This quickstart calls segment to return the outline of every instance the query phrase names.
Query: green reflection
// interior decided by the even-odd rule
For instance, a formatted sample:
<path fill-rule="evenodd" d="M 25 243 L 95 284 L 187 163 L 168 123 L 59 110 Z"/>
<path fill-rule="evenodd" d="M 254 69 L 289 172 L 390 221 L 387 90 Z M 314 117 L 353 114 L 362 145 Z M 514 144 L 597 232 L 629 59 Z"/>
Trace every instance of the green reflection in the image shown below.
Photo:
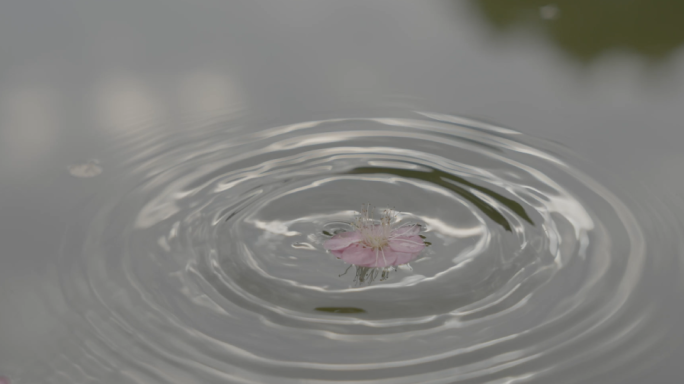
<path fill-rule="evenodd" d="M 503 196 L 493 191 L 470 182 L 460 177 L 435 169 L 431 169 L 428 171 L 400 169 L 384 167 L 359 167 L 348 171 L 347 174 L 376 174 L 380 173 L 394 175 L 405 178 L 423 180 L 450 190 L 456 193 L 473 204 L 492 220 L 503 227 L 506 231 L 511 231 L 511 226 L 507 219 L 495 208 L 490 205 L 465 188 L 459 185 L 466 186 L 481 192 L 493 198 L 532 225 L 535 225 L 522 206 L 517 202 Z"/>
<path fill-rule="evenodd" d="M 314 310 L 318 311 L 339 314 L 364 313 L 366 313 L 366 311 L 362 309 L 353 307 L 318 307 Z"/>
<path fill-rule="evenodd" d="M 588 61 L 608 51 L 616 49 L 625 49 L 655 60 L 663 59 L 684 43 L 684 1 L 668 0 L 635 0 L 617 1 L 595 0 L 471 0 L 491 25 L 500 31 L 504 31 L 515 25 L 532 26 L 534 30 L 546 35 L 566 52 L 583 61 Z"/>

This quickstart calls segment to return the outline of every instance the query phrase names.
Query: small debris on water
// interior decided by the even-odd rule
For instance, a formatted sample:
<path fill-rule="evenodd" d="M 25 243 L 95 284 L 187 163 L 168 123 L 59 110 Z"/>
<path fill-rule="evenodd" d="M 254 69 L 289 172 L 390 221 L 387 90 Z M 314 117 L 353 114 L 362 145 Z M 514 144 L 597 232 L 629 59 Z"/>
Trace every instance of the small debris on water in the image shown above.
<path fill-rule="evenodd" d="M 102 173 L 103 169 L 99 164 L 100 164 L 99 160 L 95 159 L 90 159 L 86 163 L 70 165 L 68 169 L 71 175 L 76 177 L 83 178 L 87 178 L 94 177 Z M 0 384 L 3 384 L 0 380 Z"/>

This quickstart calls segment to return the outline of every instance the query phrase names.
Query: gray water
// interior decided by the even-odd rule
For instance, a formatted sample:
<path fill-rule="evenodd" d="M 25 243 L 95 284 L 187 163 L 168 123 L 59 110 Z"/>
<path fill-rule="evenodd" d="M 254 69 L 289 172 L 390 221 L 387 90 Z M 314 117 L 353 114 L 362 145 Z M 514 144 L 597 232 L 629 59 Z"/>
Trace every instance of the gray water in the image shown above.
<path fill-rule="evenodd" d="M 684 319 L 682 274 L 684 99 L 684 50 L 679 9 L 663 2 L 637 2 L 618 8 L 581 2 L 412 1 L 140 1 L 28 0 L 0 4 L 0 382 L 23 383 L 641 383 L 669 384 L 683 381 Z M 428 247 L 419 258 L 370 281 L 322 247 L 329 235 L 348 227 L 365 203 L 396 211 L 396 224 L 420 224 Z M 636 22 L 641 32 L 627 33 Z"/>

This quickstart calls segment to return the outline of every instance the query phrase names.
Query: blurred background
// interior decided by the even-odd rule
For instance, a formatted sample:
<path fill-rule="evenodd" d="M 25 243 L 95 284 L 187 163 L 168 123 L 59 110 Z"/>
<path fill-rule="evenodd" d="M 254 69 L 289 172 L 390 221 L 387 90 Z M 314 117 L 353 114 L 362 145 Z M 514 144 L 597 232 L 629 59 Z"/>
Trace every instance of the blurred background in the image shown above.
<path fill-rule="evenodd" d="M 283 123 L 311 120 L 324 113 L 371 108 L 422 110 L 459 115 L 490 122 L 562 144 L 622 184 L 637 184 L 654 194 L 667 194 L 674 204 L 681 204 L 684 184 L 684 3 L 665 0 L 598 1 L 594 0 L 461 0 L 457 1 L 351 0 L 116 0 L 8 0 L 0 3 L 0 270 L 0 375 L 10 376 L 30 364 L 48 361 L 63 351 L 73 330 L 55 319 L 52 311 L 62 305 L 52 256 L 58 253 L 67 215 L 83 201 L 59 188 L 65 183 L 79 183 L 106 170 L 108 151 L 138 138 L 191 130 L 244 116 L 258 115 L 263 121 Z M 684 381 L 684 346 L 680 345 L 630 383 L 672 384 Z M 108 188 L 93 177 L 84 190 Z"/>

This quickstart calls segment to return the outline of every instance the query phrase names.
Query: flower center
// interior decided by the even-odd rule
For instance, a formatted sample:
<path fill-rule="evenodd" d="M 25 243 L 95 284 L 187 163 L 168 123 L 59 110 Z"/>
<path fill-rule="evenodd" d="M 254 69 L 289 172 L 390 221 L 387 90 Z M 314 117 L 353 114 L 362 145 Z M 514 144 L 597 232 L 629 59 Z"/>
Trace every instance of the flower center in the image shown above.
<path fill-rule="evenodd" d="M 379 249 L 384 247 L 388 245 L 389 244 L 389 240 L 386 236 L 366 235 L 368 236 L 364 236 L 364 241 L 363 239 L 364 244 L 374 249 Z"/>
<path fill-rule="evenodd" d="M 391 221 L 394 217 L 393 211 L 389 210 L 385 210 L 379 221 L 375 221 L 372 217 L 370 211 L 370 206 L 366 206 L 362 211 L 361 216 L 357 218 L 356 227 L 363 237 L 363 244 L 373 249 L 378 250 L 388 245 L 391 232 Z"/>
<path fill-rule="evenodd" d="M 389 244 L 390 233 L 390 229 L 389 225 L 379 224 L 381 225 L 366 225 L 360 228 L 360 232 L 363 238 L 363 244 L 374 249 L 381 249 Z"/>

